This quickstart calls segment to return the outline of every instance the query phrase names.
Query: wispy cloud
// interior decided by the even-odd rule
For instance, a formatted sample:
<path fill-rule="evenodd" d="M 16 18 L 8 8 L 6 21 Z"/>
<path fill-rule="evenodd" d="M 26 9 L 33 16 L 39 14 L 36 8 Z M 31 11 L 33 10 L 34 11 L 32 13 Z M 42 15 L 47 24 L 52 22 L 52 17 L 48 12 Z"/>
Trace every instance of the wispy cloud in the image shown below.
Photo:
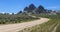
<path fill-rule="evenodd" d="M 60 8 L 60 6 L 51 6 L 46 8 L 50 9 L 53 9 Z"/>
<path fill-rule="evenodd" d="M 4 14 L 6 12 L 0 12 Z"/>

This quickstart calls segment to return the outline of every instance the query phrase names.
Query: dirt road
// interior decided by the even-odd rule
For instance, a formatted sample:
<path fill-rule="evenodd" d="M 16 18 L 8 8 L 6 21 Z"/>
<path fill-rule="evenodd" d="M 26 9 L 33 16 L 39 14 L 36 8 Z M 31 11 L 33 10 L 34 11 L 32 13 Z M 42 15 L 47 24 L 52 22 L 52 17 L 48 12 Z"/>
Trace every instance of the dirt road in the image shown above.
<path fill-rule="evenodd" d="M 44 18 L 43 18 L 29 22 L 22 23 L 14 24 L 2 25 L 0 25 L 0 32 L 16 32 L 25 28 L 34 26 L 40 24 L 41 24 L 48 21 L 50 19 Z"/>

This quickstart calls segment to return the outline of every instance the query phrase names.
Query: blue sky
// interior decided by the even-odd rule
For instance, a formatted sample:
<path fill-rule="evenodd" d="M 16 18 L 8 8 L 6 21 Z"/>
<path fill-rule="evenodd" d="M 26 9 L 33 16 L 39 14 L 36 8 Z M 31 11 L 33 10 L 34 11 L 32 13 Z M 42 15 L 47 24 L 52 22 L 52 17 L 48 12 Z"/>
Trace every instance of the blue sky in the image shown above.
<path fill-rule="evenodd" d="M 37 8 L 39 5 L 43 5 L 46 9 L 59 10 L 60 10 L 60 0 L 0 0 L 0 13 L 6 12 L 7 13 L 15 13 L 19 12 L 19 11 L 24 9 L 24 7 L 29 6 L 32 2 Z"/>

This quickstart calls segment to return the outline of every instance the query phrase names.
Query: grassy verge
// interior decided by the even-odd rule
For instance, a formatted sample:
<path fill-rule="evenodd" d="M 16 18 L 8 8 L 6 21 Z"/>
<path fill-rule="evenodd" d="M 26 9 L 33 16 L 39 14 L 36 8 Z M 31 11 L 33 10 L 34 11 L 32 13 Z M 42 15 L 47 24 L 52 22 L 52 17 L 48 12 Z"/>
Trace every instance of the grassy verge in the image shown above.
<path fill-rule="evenodd" d="M 60 32 L 60 23 L 56 30 L 56 32 Z"/>

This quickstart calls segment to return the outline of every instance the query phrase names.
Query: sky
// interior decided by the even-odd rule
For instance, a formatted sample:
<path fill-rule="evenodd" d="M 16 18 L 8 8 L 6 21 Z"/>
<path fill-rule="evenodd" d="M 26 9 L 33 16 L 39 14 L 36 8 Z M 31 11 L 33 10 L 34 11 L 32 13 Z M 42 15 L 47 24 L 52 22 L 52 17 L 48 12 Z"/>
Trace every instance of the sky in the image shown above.
<path fill-rule="evenodd" d="M 27 6 L 28 6 L 32 3 L 37 7 L 40 5 L 44 6 L 45 9 L 58 10 L 60 10 L 60 0 L 0 0 L 0 13 L 17 13 L 22 10 L 23 12 L 23 9 Z"/>

